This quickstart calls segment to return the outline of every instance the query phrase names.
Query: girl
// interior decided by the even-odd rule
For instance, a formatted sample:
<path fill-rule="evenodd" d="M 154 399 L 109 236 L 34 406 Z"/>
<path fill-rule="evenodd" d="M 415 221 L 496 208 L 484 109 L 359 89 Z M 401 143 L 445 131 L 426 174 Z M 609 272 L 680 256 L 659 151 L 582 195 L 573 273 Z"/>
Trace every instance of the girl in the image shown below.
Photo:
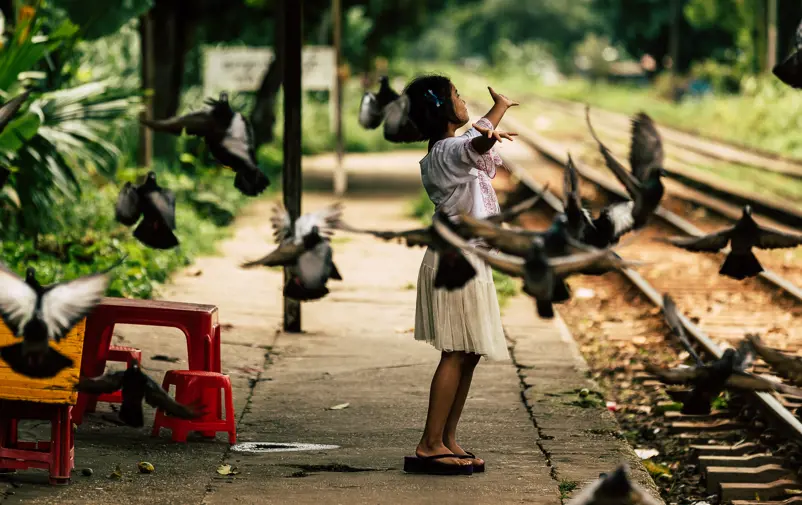
<path fill-rule="evenodd" d="M 438 256 L 434 250 L 427 249 L 418 276 L 415 338 L 429 343 L 441 352 L 441 359 L 432 380 L 426 426 L 414 457 L 405 457 L 405 472 L 457 475 L 484 471 L 484 461 L 459 446 L 456 441 L 456 430 L 469 390 L 474 369 L 482 355 L 495 360 L 509 359 L 500 317 L 500 310 L 490 267 L 473 255 L 464 253 L 478 274 L 461 289 L 450 291 L 433 288 Z M 429 141 L 429 152 L 420 162 L 423 186 L 437 209 L 450 218 L 462 212 L 481 218 L 500 212 L 491 182 L 501 161 L 491 148 L 503 138 L 511 141 L 514 134 L 494 130 L 508 108 L 518 104 L 488 88 L 495 104 L 489 112 L 460 137 L 454 133 L 469 121 L 467 106 L 449 79 L 441 76 L 424 76 L 414 80 L 404 91 L 409 100 L 409 115 L 424 139 Z"/>

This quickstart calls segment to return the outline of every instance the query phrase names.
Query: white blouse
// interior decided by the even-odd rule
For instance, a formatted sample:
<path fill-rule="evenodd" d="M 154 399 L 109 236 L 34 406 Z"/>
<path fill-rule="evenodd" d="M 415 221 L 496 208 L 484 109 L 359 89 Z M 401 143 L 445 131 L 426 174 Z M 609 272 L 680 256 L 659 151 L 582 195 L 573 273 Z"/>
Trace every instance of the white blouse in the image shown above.
<path fill-rule="evenodd" d="M 435 143 L 429 153 L 420 161 L 422 182 L 429 197 L 435 205 L 437 210 L 449 217 L 453 217 L 461 213 L 466 213 L 477 218 L 483 218 L 500 212 L 498 200 L 490 181 L 495 177 L 497 167 L 503 163 L 493 149 L 481 155 L 472 147 L 471 139 L 480 135 L 476 128 L 471 128 L 462 135 L 441 140 Z M 476 124 L 489 128 L 494 128 L 488 119 L 482 118 Z"/>

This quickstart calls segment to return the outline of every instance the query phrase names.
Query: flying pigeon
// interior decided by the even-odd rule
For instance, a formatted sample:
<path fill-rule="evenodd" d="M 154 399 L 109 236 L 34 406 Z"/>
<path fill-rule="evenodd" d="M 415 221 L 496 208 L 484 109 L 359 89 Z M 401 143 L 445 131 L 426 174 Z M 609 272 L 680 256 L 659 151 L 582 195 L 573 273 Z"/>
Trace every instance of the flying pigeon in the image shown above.
<path fill-rule="evenodd" d="M 51 340 L 58 342 L 79 322 L 89 314 L 101 302 L 109 282 L 109 270 L 44 287 L 36 280 L 35 269 L 28 267 L 24 281 L 0 262 L 0 317 L 15 336 L 22 338 L 22 342 L 0 348 L 0 356 L 15 372 L 34 378 L 52 378 L 65 368 L 72 366 L 73 361 L 49 346 Z"/>
<path fill-rule="evenodd" d="M 227 93 L 221 93 L 218 100 L 208 99 L 205 103 L 211 107 L 206 110 L 185 115 L 159 120 L 140 118 L 140 122 L 153 130 L 178 135 L 185 131 L 190 135 L 202 137 L 214 158 L 219 162 L 235 171 L 235 187 L 248 196 L 258 196 L 271 184 L 268 178 L 260 169 L 256 160 L 252 127 L 248 119 L 242 114 L 233 110 L 230 106 Z"/>
<path fill-rule="evenodd" d="M 180 243 L 172 231 L 176 229 L 175 216 L 175 194 L 171 191 L 157 185 L 155 173 L 151 171 L 147 175 L 144 182 L 140 186 L 135 186 L 128 182 L 123 186 L 118 197 L 115 210 L 115 215 L 118 222 L 130 227 L 142 218 L 133 235 L 145 245 L 157 249 L 171 249 Z"/>
<path fill-rule="evenodd" d="M 378 93 L 368 91 L 364 94 L 360 105 L 359 118 L 359 122 L 361 126 L 367 129 L 376 129 L 381 123 L 384 118 L 384 109 L 390 103 L 399 98 L 399 94 L 392 90 L 389 84 L 389 80 L 387 76 L 380 77 L 380 87 Z"/>
<path fill-rule="evenodd" d="M 643 112 L 639 113 L 632 119 L 632 134 L 630 156 L 630 162 L 631 172 L 626 170 L 611 153 L 596 135 L 590 120 L 590 110 L 589 105 L 586 109 L 586 117 L 588 126 L 593 137 L 597 143 L 608 167 L 625 187 L 632 200 L 631 209 L 634 229 L 642 228 L 646 224 L 649 217 L 659 205 L 664 193 L 664 189 L 661 179 L 666 173 L 663 167 L 664 155 L 660 136 L 651 118 Z"/>
<path fill-rule="evenodd" d="M 700 237 L 678 237 L 660 240 L 693 252 L 716 252 L 726 247 L 729 242 L 731 249 L 718 273 L 739 280 L 755 276 L 762 272 L 763 268 L 751 250 L 755 247 L 763 249 L 792 248 L 802 244 L 802 235 L 796 235 L 788 234 L 757 224 L 752 217 L 752 211 L 750 205 L 743 206 L 742 216 L 734 226 Z"/>
<path fill-rule="evenodd" d="M 120 420 L 130 427 L 140 427 L 144 426 L 143 400 L 153 407 L 160 408 L 168 415 L 184 419 L 195 419 L 205 414 L 205 410 L 183 405 L 177 402 L 157 383 L 142 371 L 138 363 L 134 359 L 126 370 L 113 372 L 94 378 L 81 377 L 75 387 L 77 391 L 93 395 L 107 394 L 122 390 L 122 402 L 119 414 Z"/>
<path fill-rule="evenodd" d="M 601 474 L 598 480 L 585 488 L 575 497 L 570 500 L 566 505 L 657 505 L 661 503 L 654 498 L 643 488 L 630 479 L 626 465 L 621 465 L 611 474 Z"/>
<path fill-rule="evenodd" d="M 599 213 L 598 217 L 593 218 L 591 212 L 582 206 L 579 194 L 579 183 L 575 165 L 569 153 L 564 175 L 564 211 L 568 221 L 567 225 L 570 236 L 593 247 L 601 249 L 617 244 L 622 236 L 633 229 L 635 223 L 632 214 L 634 201 L 618 202 L 606 206 Z"/>
<path fill-rule="evenodd" d="M 773 74 L 784 83 L 796 89 L 802 88 L 802 56 L 800 55 L 802 50 L 802 21 L 797 27 L 795 34 L 795 50 L 790 56 L 773 68 Z"/>
<path fill-rule="evenodd" d="M 434 283 L 434 288 L 452 290 L 461 288 L 476 275 L 476 270 L 460 251 L 451 245 L 438 234 L 431 225 L 425 228 L 400 231 L 385 231 L 360 229 L 341 223 L 338 227 L 345 231 L 368 234 L 387 241 L 394 240 L 405 242 L 408 247 L 430 247 L 438 252 L 438 263 Z M 493 225 L 513 220 L 521 214 L 537 205 L 546 190 L 547 186 L 540 193 L 535 195 L 507 208 L 496 214 L 488 217 L 485 221 Z M 458 226 L 447 220 L 449 226 Z"/>
<path fill-rule="evenodd" d="M 706 415 L 710 413 L 712 401 L 725 389 L 734 389 L 750 391 L 776 391 L 795 396 L 802 396 L 802 390 L 773 381 L 746 371 L 753 361 L 754 356 L 750 346 L 742 344 L 738 350 L 727 348 L 721 357 L 708 364 L 698 361 L 694 367 L 683 366 L 671 369 L 663 368 L 648 362 L 645 365 L 645 370 L 654 375 L 664 384 L 689 385 L 693 388 L 689 396 L 683 403 L 682 413 L 692 415 Z"/>
<path fill-rule="evenodd" d="M 425 139 L 415 124 L 409 116 L 409 110 L 411 105 L 409 96 L 405 92 L 397 99 L 393 101 L 384 108 L 384 136 L 386 140 L 396 143 L 402 143 L 417 142 Z"/>
<path fill-rule="evenodd" d="M 277 248 L 263 258 L 242 264 L 242 268 L 251 268 L 257 266 L 297 266 L 297 274 L 290 279 L 284 289 L 284 294 L 291 298 L 304 301 L 319 299 L 330 292 L 326 286 L 329 279 L 343 280 L 332 260 L 332 250 L 329 242 L 333 231 L 339 223 L 342 215 L 342 206 L 338 203 L 316 212 L 302 215 L 292 224 L 289 214 L 282 206 L 277 205 L 271 218 L 274 230 L 274 238 L 279 244 Z"/>
<path fill-rule="evenodd" d="M 544 318 L 554 318 L 554 313 L 552 304 L 562 298 L 559 286 L 562 279 L 590 268 L 612 270 L 623 267 L 626 263 L 608 250 L 595 250 L 591 252 L 555 258 L 549 258 L 545 250 L 545 244 L 541 238 L 535 238 L 526 257 L 522 258 L 501 254 L 494 254 L 471 245 L 454 230 L 452 225 L 447 224 L 448 219 L 440 215 L 435 215 L 433 226 L 436 232 L 453 247 L 457 249 L 470 251 L 478 256 L 493 268 L 503 273 L 524 279 L 524 292 L 536 299 L 538 314 Z"/>

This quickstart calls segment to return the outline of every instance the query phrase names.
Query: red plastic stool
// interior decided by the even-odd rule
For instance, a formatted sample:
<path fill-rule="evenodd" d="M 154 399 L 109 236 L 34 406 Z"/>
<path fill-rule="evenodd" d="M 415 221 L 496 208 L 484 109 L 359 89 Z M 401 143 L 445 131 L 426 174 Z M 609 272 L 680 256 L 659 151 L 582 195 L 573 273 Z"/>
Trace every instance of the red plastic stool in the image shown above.
<path fill-rule="evenodd" d="M 0 401 L 0 473 L 23 469 L 36 468 L 48 470 L 50 483 L 54 485 L 62 485 L 69 484 L 71 471 L 74 467 L 74 444 L 72 426 L 70 420 L 72 405 L 45 404 L 23 401 Z M 23 419 L 46 420 L 51 421 L 51 439 L 47 441 L 27 442 L 18 440 L 18 422 Z"/>
<path fill-rule="evenodd" d="M 107 361 L 128 363 L 129 368 L 132 360 L 134 360 L 141 365 L 142 353 L 139 349 L 131 347 L 111 345 L 109 351 Z M 97 402 L 118 403 L 122 403 L 122 394 L 120 390 L 115 392 L 107 394 L 102 394 L 98 396 L 89 396 L 86 403 L 85 412 L 95 412 L 96 408 Z"/>
<path fill-rule="evenodd" d="M 185 334 L 187 343 L 188 367 L 191 370 L 221 372 L 220 345 L 221 335 L 218 320 L 218 310 L 216 306 L 187 303 L 147 300 L 136 300 L 106 297 L 87 319 L 81 367 L 81 375 L 87 377 L 96 377 L 103 374 L 109 354 L 113 330 L 116 324 L 125 324 L 170 327 L 178 328 Z M 81 393 L 73 412 L 73 422 L 80 425 L 88 404 L 89 396 Z M 220 417 L 222 410 L 222 405 L 218 399 L 215 406 L 216 413 Z"/>
<path fill-rule="evenodd" d="M 198 420 L 186 420 L 166 415 L 161 409 L 157 409 L 152 433 L 154 437 L 158 436 L 161 428 L 172 429 L 172 440 L 178 442 L 186 442 L 187 436 L 190 431 L 200 431 L 205 436 L 213 436 L 217 432 L 223 431 L 228 433 L 230 445 L 236 444 L 236 424 L 232 389 L 229 376 L 212 372 L 177 370 L 171 370 L 166 373 L 162 387 L 168 392 L 171 384 L 176 386 L 175 398 L 177 402 L 187 405 L 195 403 L 201 398 L 208 400 L 210 391 L 219 398 L 221 388 L 225 394 L 225 419 L 219 414 L 210 413 Z M 211 407 L 206 403 L 207 408 Z"/>

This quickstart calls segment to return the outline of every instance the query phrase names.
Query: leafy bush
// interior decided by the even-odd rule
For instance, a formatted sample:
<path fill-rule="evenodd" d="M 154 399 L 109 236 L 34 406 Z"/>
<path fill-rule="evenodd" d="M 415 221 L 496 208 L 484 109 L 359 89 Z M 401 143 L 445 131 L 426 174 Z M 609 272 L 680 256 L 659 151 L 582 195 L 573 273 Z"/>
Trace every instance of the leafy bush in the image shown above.
<path fill-rule="evenodd" d="M 53 217 L 57 222 L 59 232 L 45 234 L 37 239 L 14 235 L 0 242 L 0 259 L 20 274 L 29 266 L 35 267 L 40 282 L 47 283 L 70 279 L 109 268 L 125 256 L 124 263 L 115 269 L 108 295 L 150 299 L 157 284 L 165 281 L 170 273 L 187 264 L 199 254 L 215 253 L 215 242 L 228 233 L 221 226 L 229 223 L 236 213 L 249 200 L 233 187 L 233 171 L 219 167 L 193 167 L 190 173 L 179 171 L 187 168 L 160 164 L 155 170 L 160 184 L 172 189 L 177 193 L 176 233 L 181 243 L 177 248 L 166 251 L 150 249 L 138 242 L 132 235 L 133 230 L 118 224 L 114 218 L 114 205 L 122 182 L 139 180 L 144 173 L 142 169 L 124 169 L 119 172 L 120 184 L 107 183 L 94 186 L 92 191 L 83 191 L 76 204 L 61 205 L 62 211 Z"/>

